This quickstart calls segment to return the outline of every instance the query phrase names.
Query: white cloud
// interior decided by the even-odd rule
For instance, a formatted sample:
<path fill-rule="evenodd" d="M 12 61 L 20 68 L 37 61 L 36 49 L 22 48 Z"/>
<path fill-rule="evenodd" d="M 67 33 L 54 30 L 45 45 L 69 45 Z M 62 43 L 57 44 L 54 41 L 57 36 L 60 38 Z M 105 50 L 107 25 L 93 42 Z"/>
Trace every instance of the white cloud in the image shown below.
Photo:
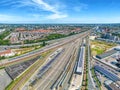
<path fill-rule="evenodd" d="M 30 16 L 34 16 L 32 17 L 39 19 L 37 18 L 43 17 L 43 15 L 37 14 L 33 14 Z"/>
<path fill-rule="evenodd" d="M 65 14 L 59 14 L 55 13 L 55 14 L 50 15 L 46 18 L 51 19 L 58 19 L 67 17 L 67 15 Z"/>
<path fill-rule="evenodd" d="M 8 22 L 12 23 L 10 22 L 14 23 L 18 23 L 21 22 L 25 23 L 28 22 L 26 23 L 33 22 L 38 22 L 42 21 L 37 18 L 41 16 L 42 15 L 39 15 L 35 14 L 37 15 L 33 14 L 35 15 L 30 15 L 34 18 L 29 17 L 25 18 L 27 17 L 20 16 L 8 15 L 4 14 L 0 14 L 0 22 L 6 22 L 4 23 Z"/>
<path fill-rule="evenodd" d="M 45 10 L 50 11 L 56 13 L 60 12 L 55 9 L 57 8 L 50 5 L 47 3 L 46 3 L 42 0 L 32 0 L 33 2 L 41 8 Z"/>
<path fill-rule="evenodd" d="M 14 20 L 15 16 L 12 16 L 4 14 L 0 14 L 0 21 L 9 21 Z"/>
<path fill-rule="evenodd" d="M 73 7 L 74 10 L 78 12 L 85 9 L 88 9 L 88 5 L 83 3 L 80 3 L 79 6 L 77 6 Z"/>
<path fill-rule="evenodd" d="M 50 5 L 42 0 L 32 0 L 33 2 L 34 3 L 39 7 L 47 11 L 49 11 L 53 13 L 54 14 L 52 14 L 46 17 L 49 19 L 56 19 L 63 18 L 67 17 L 67 15 L 59 11 L 57 7 L 59 7 L 57 5 L 51 6 L 53 5 Z"/>
<path fill-rule="evenodd" d="M 58 9 L 62 9 L 59 7 L 61 7 L 59 3 L 58 5 L 57 2 L 53 5 L 52 5 L 48 3 L 43 0 L 15 0 L 17 1 L 11 0 L 5 0 L 7 1 L 0 2 L 2 5 L 9 5 L 14 9 L 24 7 L 26 6 L 33 7 L 35 8 L 33 9 L 38 11 L 38 12 L 42 10 L 50 12 L 52 14 L 50 14 L 43 16 L 47 18 L 45 19 L 52 19 L 63 18 L 67 17 L 66 13 L 64 13 Z M 39 17 L 39 15 L 35 15 L 35 17 Z M 54 15 L 55 17 L 56 18 L 53 17 Z M 41 12 L 40 14 L 42 14 Z"/>
<path fill-rule="evenodd" d="M 52 14 L 52 15 L 47 17 L 47 18 L 52 19 L 54 20 L 52 20 L 44 19 L 43 17 L 45 16 L 35 14 L 31 15 L 33 14 L 29 15 L 30 17 L 27 18 L 22 16 L 16 16 L 12 15 L 0 14 L 0 22 L 5 23 L 36 23 L 34 22 L 39 23 L 50 23 L 54 22 L 59 23 L 119 23 L 120 19 L 120 17 L 105 17 L 107 18 L 103 17 L 99 18 L 101 17 L 89 17 L 75 18 L 65 18 L 66 16 L 68 15 L 60 15 L 60 16 L 56 14 Z M 66 19 L 59 19 L 58 18 L 64 18 Z M 31 18 L 32 15 L 33 18 Z M 59 20 L 55 20 L 57 19 L 58 19 Z"/>

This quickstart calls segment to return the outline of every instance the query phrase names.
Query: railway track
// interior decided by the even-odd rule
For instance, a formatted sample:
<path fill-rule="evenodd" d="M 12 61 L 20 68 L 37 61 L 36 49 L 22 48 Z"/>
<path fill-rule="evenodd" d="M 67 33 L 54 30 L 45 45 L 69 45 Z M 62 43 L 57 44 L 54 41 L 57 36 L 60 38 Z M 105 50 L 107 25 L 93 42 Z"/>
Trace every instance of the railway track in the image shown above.
<path fill-rule="evenodd" d="M 85 57 L 84 64 L 83 79 L 82 82 L 81 90 L 88 90 L 88 57 L 87 59 L 88 55 L 88 48 L 86 47 Z"/>
<path fill-rule="evenodd" d="M 42 62 L 39 60 L 37 61 L 39 62 L 35 62 L 35 64 L 31 66 L 33 68 L 31 70 L 27 70 L 29 71 L 27 72 L 22 75 L 21 76 L 19 80 L 20 81 L 16 81 L 18 82 L 16 83 L 11 87 L 13 88 L 7 89 L 5 90 L 19 90 L 19 87 L 23 85 L 26 81 L 28 78 L 29 80 L 29 78 L 37 69 L 38 68 L 41 66 L 38 64 Z M 30 57 L 28 58 L 39 55 L 44 52 L 55 49 L 56 48 L 58 48 L 64 45 L 68 44 L 77 39 L 82 37 L 86 37 L 89 33 L 85 32 L 87 33 L 84 33 L 80 35 L 78 35 L 80 36 L 73 39 L 59 45 L 53 47 L 49 49 L 45 50 L 41 52 L 38 52 L 32 55 L 26 57 L 18 60 L 16 61 L 10 62 L 3 65 L 5 66 L 15 63 L 19 61 L 24 61 L 24 59 Z"/>
<path fill-rule="evenodd" d="M 1 62 L 0 67 L 5 67 L 10 65 L 16 63 L 26 60 L 28 58 L 30 58 L 38 55 L 44 52 L 46 52 L 53 49 L 58 48 L 67 44 L 77 39 L 82 37 L 86 37 L 89 33 L 88 31 L 86 32 L 85 32 L 80 35 L 78 35 L 80 36 L 73 39 L 61 44 L 61 42 L 59 46 L 59 44 L 50 48 L 46 50 L 45 50 L 35 53 L 28 55 L 23 58 L 23 57 L 19 59 L 19 58 L 16 60 L 11 61 L 6 63 L 2 63 Z"/>

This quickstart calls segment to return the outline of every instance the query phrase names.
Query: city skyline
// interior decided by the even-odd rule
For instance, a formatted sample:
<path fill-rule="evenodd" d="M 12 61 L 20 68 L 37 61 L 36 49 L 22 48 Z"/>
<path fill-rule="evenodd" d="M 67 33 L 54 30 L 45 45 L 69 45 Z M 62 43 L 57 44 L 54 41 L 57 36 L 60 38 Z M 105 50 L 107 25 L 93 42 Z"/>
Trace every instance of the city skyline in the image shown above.
<path fill-rule="evenodd" d="M 73 0 L 75 1 L 71 0 L 1 0 L 0 4 L 0 23 L 119 23 L 120 19 L 120 14 L 119 10 L 120 6 L 120 1 L 118 0 L 96 0 Z"/>

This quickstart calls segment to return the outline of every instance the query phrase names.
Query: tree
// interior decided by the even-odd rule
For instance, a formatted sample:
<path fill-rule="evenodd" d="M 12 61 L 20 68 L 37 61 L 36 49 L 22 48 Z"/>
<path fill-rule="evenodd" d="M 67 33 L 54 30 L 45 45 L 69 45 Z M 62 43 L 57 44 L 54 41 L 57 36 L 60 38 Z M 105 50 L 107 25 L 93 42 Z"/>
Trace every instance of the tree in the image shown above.
<path fill-rule="evenodd" d="M 42 46 L 45 46 L 46 44 L 44 40 Z"/>
<path fill-rule="evenodd" d="M 5 56 L 0 56 L 0 60 L 5 59 Z"/>

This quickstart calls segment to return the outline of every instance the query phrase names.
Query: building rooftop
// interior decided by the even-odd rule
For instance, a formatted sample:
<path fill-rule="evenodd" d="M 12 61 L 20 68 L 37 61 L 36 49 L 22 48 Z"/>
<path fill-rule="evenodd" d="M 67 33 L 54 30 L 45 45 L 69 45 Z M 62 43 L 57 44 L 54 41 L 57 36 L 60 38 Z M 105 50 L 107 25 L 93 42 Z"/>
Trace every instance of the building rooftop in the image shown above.
<path fill-rule="evenodd" d="M 109 80 L 105 80 L 107 81 L 104 81 L 105 86 L 106 85 L 110 85 L 113 81 Z"/>
<path fill-rule="evenodd" d="M 24 28 L 16 28 L 15 31 L 26 31 L 26 29 Z"/>
<path fill-rule="evenodd" d="M 8 54 L 12 52 L 12 50 L 10 49 L 2 51 L 1 50 L 0 55 Z"/>
<path fill-rule="evenodd" d="M 96 55 L 97 58 L 102 59 L 112 55 L 118 52 L 115 50 L 111 50 L 109 51 L 108 51 L 102 54 L 98 55 Z"/>
<path fill-rule="evenodd" d="M 108 86 L 113 90 L 120 90 L 120 86 L 119 85 L 115 83 L 112 83 Z"/>
<path fill-rule="evenodd" d="M 97 65 L 94 67 L 95 69 L 96 70 L 104 75 L 111 80 L 115 82 L 118 81 L 120 81 L 120 78 L 118 76 L 104 68 L 98 65 Z"/>
<path fill-rule="evenodd" d="M 84 59 L 83 61 L 84 57 L 85 47 L 81 47 L 79 57 L 78 65 L 77 66 L 76 73 L 82 73 L 82 69 L 83 63 Z"/>
<path fill-rule="evenodd" d="M 31 32 L 38 32 L 45 33 L 52 32 L 52 30 L 45 30 L 40 29 L 36 30 L 31 30 Z"/>

